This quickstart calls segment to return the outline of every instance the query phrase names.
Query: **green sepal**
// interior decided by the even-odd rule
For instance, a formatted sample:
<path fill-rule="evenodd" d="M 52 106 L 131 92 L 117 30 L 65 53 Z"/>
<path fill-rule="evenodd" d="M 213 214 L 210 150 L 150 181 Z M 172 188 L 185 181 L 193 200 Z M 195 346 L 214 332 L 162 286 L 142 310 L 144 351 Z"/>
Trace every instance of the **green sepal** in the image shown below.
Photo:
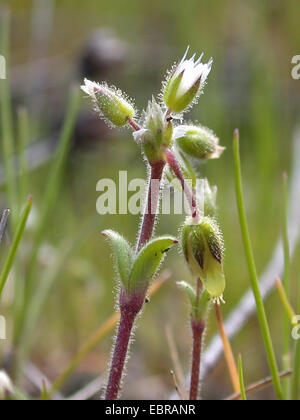
<path fill-rule="evenodd" d="M 192 274 L 196 277 L 200 277 L 206 289 L 213 298 L 221 298 L 225 288 L 226 282 L 222 264 L 223 248 L 224 248 L 222 236 L 218 225 L 216 221 L 209 217 L 202 217 L 198 224 L 192 224 L 189 218 L 182 228 L 181 241 L 184 255 Z"/>
<path fill-rule="evenodd" d="M 118 233 L 111 230 L 106 230 L 101 233 L 110 240 L 114 252 L 116 263 L 117 270 L 121 281 L 125 289 L 127 290 L 129 286 L 129 278 L 134 258 L 134 253 L 130 245 L 126 239 Z"/>
<path fill-rule="evenodd" d="M 177 239 L 171 236 L 163 236 L 161 237 L 155 238 L 148 242 L 139 252 L 133 264 L 129 279 L 128 290 L 133 291 L 140 289 L 147 289 L 150 283 L 154 277 L 168 250 L 173 246 L 178 243 Z"/>
<path fill-rule="evenodd" d="M 121 97 L 120 97 L 112 91 L 108 90 L 100 93 L 96 93 L 96 99 L 99 107 L 102 112 L 104 117 L 105 117 L 115 125 L 120 127 L 127 124 L 127 118 L 134 118 L 135 111 L 131 104 Z"/>
<path fill-rule="evenodd" d="M 199 78 L 191 87 L 187 92 L 180 97 L 175 100 L 174 101 L 172 111 L 176 113 L 179 113 L 185 110 L 192 102 L 196 96 L 199 89 L 201 79 Z"/>
<path fill-rule="evenodd" d="M 183 281 L 178 283 L 178 284 L 185 292 L 190 302 L 191 308 L 191 314 L 194 319 L 202 320 L 206 319 L 210 304 L 212 299 L 210 295 L 205 288 L 200 293 L 198 304 L 197 301 L 197 295 L 195 289 L 188 282 Z"/>
<path fill-rule="evenodd" d="M 172 110 L 174 112 L 176 112 L 174 108 L 176 108 L 176 98 L 177 92 L 183 77 L 183 72 L 181 72 L 178 76 L 174 77 L 175 76 L 171 76 L 167 82 L 164 88 L 163 97 L 164 102 L 168 108 Z"/>

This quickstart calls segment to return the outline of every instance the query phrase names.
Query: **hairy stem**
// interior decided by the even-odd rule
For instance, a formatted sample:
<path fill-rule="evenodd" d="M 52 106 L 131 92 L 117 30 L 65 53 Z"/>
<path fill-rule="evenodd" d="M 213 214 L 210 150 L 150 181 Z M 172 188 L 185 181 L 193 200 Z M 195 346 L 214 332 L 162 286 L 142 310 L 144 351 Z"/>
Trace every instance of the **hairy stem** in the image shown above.
<path fill-rule="evenodd" d="M 158 161 L 158 162 L 150 164 L 150 177 L 148 189 L 147 200 L 145 210 L 143 217 L 142 224 L 139 236 L 137 247 L 138 252 L 151 238 L 153 234 L 159 201 L 160 194 L 161 182 L 165 165 L 165 161 Z"/>
<path fill-rule="evenodd" d="M 193 338 L 192 362 L 191 374 L 190 389 L 190 400 L 197 400 L 199 395 L 200 366 L 201 362 L 202 339 L 205 328 L 205 321 L 200 320 L 198 319 L 192 318 L 191 323 L 192 332 Z"/>
<path fill-rule="evenodd" d="M 170 149 L 166 149 L 165 154 L 166 160 L 180 182 L 183 190 L 185 194 L 192 212 L 192 217 L 196 222 L 199 216 L 199 213 L 197 209 L 197 205 L 195 197 L 188 184 L 180 167 L 180 165 L 177 160 L 176 157 Z"/>
<path fill-rule="evenodd" d="M 145 299 L 145 292 L 128 296 L 123 289 L 120 295 L 120 313 L 121 313 L 118 331 L 115 345 L 105 398 L 107 400 L 113 400 L 117 399 L 120 389 L 125 363 L 129 347 L 132 332 L 135 320 L 143 306 Z M 137 244 L 137 252 L 151 239 L 153 234 L 159 201 L 160 195 L 161 182 L 164 168 L 166 164 L 164 160 L 150 163 L 150 175 L 147 199 L 140 232 Z M 141 129 L 131 118 L 126 119 L 135 131 Z"/>
<path fill-rule="evenodd" d="M 126 359 L 129 348 L 130 340 L 135 320 L 143 305 L 144 301 L 144 293 L 128 296 L 124 290 L 122 290 L 120 296 L 120 309 L 121 315 L 113 355 L 110 371 L 105 397 L 106 400 L 117 400 L 120 389 Z"/>
<path fill-rule="evenodd" d="M 288 221 L 288 178 L 286 172 L 283 175 L 283 230 L 283 239 L 284 261 L 284 267 L 283 286 L 288 301 L 290 297 L 290 249 L 289 244 Z M 284 311 L 283 316 L 283 353 L 282 360 L 283 370 L 287 371 L 291 368 L 290 345 L 290 321 L 288 317 Z M 283 379 L 282 385 L 284 396 L 286 399 L 289 397 L 290 385 L 290 378 Z"/>
<path fill-rule="evenodd" d="M 128 117 L 127 120 L 130 125 L 135 131 L 139 131 L 141 128 L 135 121 Z"/>

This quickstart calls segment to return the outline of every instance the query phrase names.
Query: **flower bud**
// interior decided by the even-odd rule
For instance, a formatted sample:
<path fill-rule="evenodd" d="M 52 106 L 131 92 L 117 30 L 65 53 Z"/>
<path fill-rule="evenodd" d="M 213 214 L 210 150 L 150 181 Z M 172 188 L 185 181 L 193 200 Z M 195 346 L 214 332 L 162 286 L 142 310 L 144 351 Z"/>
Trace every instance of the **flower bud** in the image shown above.
<path fill-rule="evenodd" d="M 12 394 L 13 392 L 13 385 L 10 379 L 4 370 L 0 370 L 0 400 L 2 400 L 6 398 L 7 394 Z"/>
<path fill-rule="evenodd" d="M 222 262 L 223 250 L 224 249 L 222 236 L 219 228 L 215 220 L 209 217 L 203 217 L 198 224 L 194 224 L 189 218 L 185 223 L 182 229 L 182 246 L 185 258 L 192 273 L 196 277 L 200 277 L 208 293 L 217 301 L 222 300 L 222 296 L 225 289 L 225 279 Z"/>
<path fill-rule="evenodd" d="M 177 145 L 183 152 L 192 157 L 197 159 L 204 160 L 219 158 L 225 149 L 224 147 L 219 146 L 219 140 L 212 131 L 205 127 L 201 126 L 196 126 L 182 125 L 175 128 L 174 133 L 174 139 Z"/>
<path fill-rule="evenodd" d="M 187 60 L 186 58 L 188 49 L 180 62 L 170 74 L 163 88 L 163 100 L 168 109 L 175 113 L 179 113 L 183 111 L 191 105 L 195 101 L 202 91 L 207 77 L 211 69 L 212 59 L 206 64 L 201 63 L 203 53 L 197 61 L 195 61 L 195 55 L 191 58 Z"/>
<path fill-rule="evenodd" d="M 163 149 L 170 146 L 172 140 L 173 128 L 171 121 L 166 121 L 164 114 L 161 108 L 157 103 L 153 97 L 151 102 L 149 101 L 147 109 L 144 113 L 144 118 L 143 129 L 133 133 L 134 138 L 142 143 L 144 152 L 147 158 L 151 163 L 159 160 L 163 160 Z"/>
<path fill-rule="evenodd" d="M 85 84 L 81 86 L 81 89 L 92 98 L 98 112 L 100 112 L 100 115 L 106 119 L 114 125 L 120 127 L 126 125 L 128 118 L 132 119 L 136 113 L 134 108 L 127 98 L 125 98 L 121 91 L 115 89 L 107 86 L 106 84 L 99 84 L 85 79 Z"/>

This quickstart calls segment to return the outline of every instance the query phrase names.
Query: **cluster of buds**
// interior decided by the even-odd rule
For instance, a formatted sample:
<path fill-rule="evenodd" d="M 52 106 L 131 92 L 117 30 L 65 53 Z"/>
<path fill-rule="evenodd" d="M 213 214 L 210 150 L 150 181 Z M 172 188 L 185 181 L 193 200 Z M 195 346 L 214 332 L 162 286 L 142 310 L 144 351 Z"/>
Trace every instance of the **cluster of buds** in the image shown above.
<path fill-rule="evenodd" d="M 151 102 L 150 100 L 143 116 L 143 128 L 133 133 L 134 139 L 142 144 L 143 150 L 146 157 L 150 163 L 154 163 L 157 161 L 164 159 L 163 150 L 171 145 L 172 141 L 173 127 L 171 120 L 165 119 L 165 115 L 160 105 L 156 101 L 153 97 Z"/>
<path fill-rule="evenodd" d="M 144 154 L 150 165 L 160 162 L 167 162 L 171 170 L 165 174 L 171 179 L 175 176 L 180 180 L 180 187 L 184 185 L 183 178 L 191 178 L 194 189 L 196 177 L 193 167 L 194 160 L 204 161 L 219 158 L 225 149 L 219 145 L 219 139 L 211 130 L 201 125 L 181 124 L 176 123 L 181 117 L 183 112 L 189 109 L 194 104 L 201 94 L 212 65 L 212 58 L 206 63 L 201 62 L 203 54 L 196 60 L 194 55 L 188 59 L 188 48 L 182 59 L 168 74 L 167 80 L 164 82 L 160 104 L 153 97 L 139 121 L 136 120 L 137 114 L 132 102 L 121 92 L 104 83 L 100 84 L 86 80 L 81 89 L 91 97 L 99 114 L 111 124 L 120 127 L 130 125 L 134 130 L 133 137 L 141 146 Z M 199 217 L 195 211 L 195 217 L 186 222 L 182 230 L 182 245 L 185 257 L 193 275 L 201 278 L 206 291 L 217 302 L 221 301 L 225 287 L 225 278 L 222 265 L 223 245 L 221 233 L 216 221 L 216 188 L 211 188 L 206 180 L 204 191 L 204 214 Z M 166 156 L 172 148 L 172 154 L 177 162 L 173 167 Z M 127 262 L 130 271 L 132 262 Z M 130 284 L 136 284 L 135 280 L 131 279 Z M 122 261 L 129 260 L 122 256 Z"/>
<path fill-rule="evenodd" d="M 190 108 L 202 92 L 212 65 L 212 59 L 207 63 L 201 63 L 203 53 L 197 61 L 194 56 L 187 60 L 188 48 L 182 59 L 169 73 L 166 81 L 163 85 L 163 90 L 161 95 L 162 103 L 158 104 L 154 98 L 149 102 L 140 122 L 136 121 L 137 113 L 131 100 L 119 90 L 104 83 L 99 84 L 85 79 L 82 89 L 92 100 L 99 115 L 105 119 L 110 125 L 120 127 L 130 125 L 135 129 L 134 137 L 142 146 L 144 153 L 150 164 L 164 159 L 164 149 L 172 147 L 173 143 L 181 150 L 190 157 L 203 160 L 218 158 L 224 149 L 218 145 L 218 139 L 211 130 L 201 126 L 178 125 L 173 128 L 173 118 Z"/>

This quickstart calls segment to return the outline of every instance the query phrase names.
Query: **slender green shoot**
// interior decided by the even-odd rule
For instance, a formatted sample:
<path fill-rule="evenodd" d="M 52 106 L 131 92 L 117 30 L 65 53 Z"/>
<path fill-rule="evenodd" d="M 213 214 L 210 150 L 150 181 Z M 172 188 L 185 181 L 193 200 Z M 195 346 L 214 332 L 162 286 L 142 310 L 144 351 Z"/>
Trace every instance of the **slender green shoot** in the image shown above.
<path fill-rule="evenodd" d="M 19 222 L 17 226 L 17 229 L 11 246 L 7 257 L 0 275 L 0 297 L 1 299 L 2 292 L 14 261 L 20 242 L 22 238 L 31 208 L 32 204 L 32 196 L 29 196 L 27 202 L 27 203 Z"/>
<path fill-rule="evenodd" d="M 53 211 L 60 188 L 63 171 L 64 166 L 69 149 L 73 130 L 79 108 L 80 100 L 79 89 L 72 89 L 69 100 L 69 105 L 59 141 L 57 151 L 53 161 L 52 167 L 47 184 L 45 188 L 45 194 L 40 216 L 40 219 L 36 234 L 29 266 L 29 271 L 26 284 L 25 293 L 25 299 L 23 311 L 20 321 L 15 327 L 15 334 L 16 340 L 19 340 L 28 309 L 30 298 L 33 292 L 36 266 L 39 248 L 44 237 L 50 217 Z"/>
<path fill-rule="evenodd" d="M 288 222 L 288 177 L 285 172 L 283 175 L 283 222 L 282 220 L 283 228 L 283 238 L 284 260 L 284 265 L 283 286 L 286 297 L 288 303 L 290 295 L 290 249 L 289 245 Z M 288 370 L 291 368 L 290 349 L 290 321 L 285 312 L 283 315 L 283 357 L 282 355 L 283 370 Z M 285 398 L 288 398 L 289 392 L 290 378 L 285 378 L 282 383 Z"/>
<path fill-rule="evenodd" d="M 19 194 L 22 201 L 26 197 L 29 192 L 28 189 L 29 182 L 28 179 L 28 168 L 27 153 L 27 149 L 29 142 L 30 135 L 29 124 L 29 119 L 28 114 L 26 109 L 22 107 L 18 109 L 18 158 L 19 180 Z"/>
<path fill-rule="evenodd" d="M 286 292 L 279 278 L 276 278 L 276 286 L 281 302 L 285 312 L 285 314 L 289 322 L 288 324 L 289 330 L 290 333 L 290 326 L 295 324 L 295 312 L 286 294 Z"/>
<path fill-rule="evenodd" d="M 18 186 L 18 212 L 20 213 L 22 204 L 28 195 L 29 193 L 28 171 L 27 160 L 27 148 L 29 137 L 29 125 L 28 116 L 25 108 L 22 107 L 17 110 L 17 142 L 18 174 L 16 178 Z M 21 265 L 19 261 L 16 261 L 15 267 L 14 286 L 14 299 L 13 304 L 14 326 L 18 321 L 18 317 L 22 315 L 22 311 L 24 296 L 24 292 L 25 282 L 23 281 L 22 274 L 23 274 Z M 15 381 L 16 377 L 14 377 Z"/>
<path fill-rule="evenodd" d="M 24 326 L 24 334 L 22 334 L 22 340 L 18 354 L 18 359 L 16 369 L 18 373 L 22 364 L 26 361 L 35 337 L 34 332 L 43 309 L 51 290 L 58 279 L 61 278 L 62 272 L 71 257 L 82 245 L 87 239 L 90 234 L 95 231 L 96 226 L 99 224 L 98 217 L 93 217 L 85 223 L 84 223 L 76 237 L 70 241 L 64 242 L 62 247 L 58 251 L 58 256 L 55 264 L 50 267 L 46 270 L 42 281 L 39 283 L 31 300 L 31 304 L 28 311 L 26 322 Z"/>
<path fill-rule="evenodd" d="M 239 354 L 238 359 L 238 365 L 239 379 L 241 394 L 241 400 L 246 401 L 247 399 L 245 387 L 244 378 L 243 367 L 242 358 L 241 354 Z"/>
<path fill-rule="evenodd" d="M 17 207 L 18 199 L 15 173 L 14 152 L 13 119 L 9 82 L 9 61 L 10 39 L 10 15 L 8 10 L 4 10 L 2 14 L 0 29 L 0 48 L 1 54 L 5 56 L 7 69 L 6 72 L 6 79 L 0 81 L 0 109 L 1 129 L 3 149 L 3 154 L 6 183 L 6 191 L 8 199 L 8 203 L 12 213 L 12 226 L 15 230 L 17 219 Z"/>
<path fill-rule="evenodd" d="M 244 201 L 240 156 L 239 143 L 239 131 L 235 129 L 233 146 L 234 150 L 235 177 L 237 205 L 242 235 L 251 283 L 252 290 L 255 298 L 257 310 L 258 318 L 264 342 L 267 357 L 273 381 L 275 391 L 278 399 L 283 400 L 284 396 L 282 390 L 275 354 L 273 347 L 272 341 L 262 297 L 260 290 L 256 267 L 252 247 L 248 226 Z"/>

